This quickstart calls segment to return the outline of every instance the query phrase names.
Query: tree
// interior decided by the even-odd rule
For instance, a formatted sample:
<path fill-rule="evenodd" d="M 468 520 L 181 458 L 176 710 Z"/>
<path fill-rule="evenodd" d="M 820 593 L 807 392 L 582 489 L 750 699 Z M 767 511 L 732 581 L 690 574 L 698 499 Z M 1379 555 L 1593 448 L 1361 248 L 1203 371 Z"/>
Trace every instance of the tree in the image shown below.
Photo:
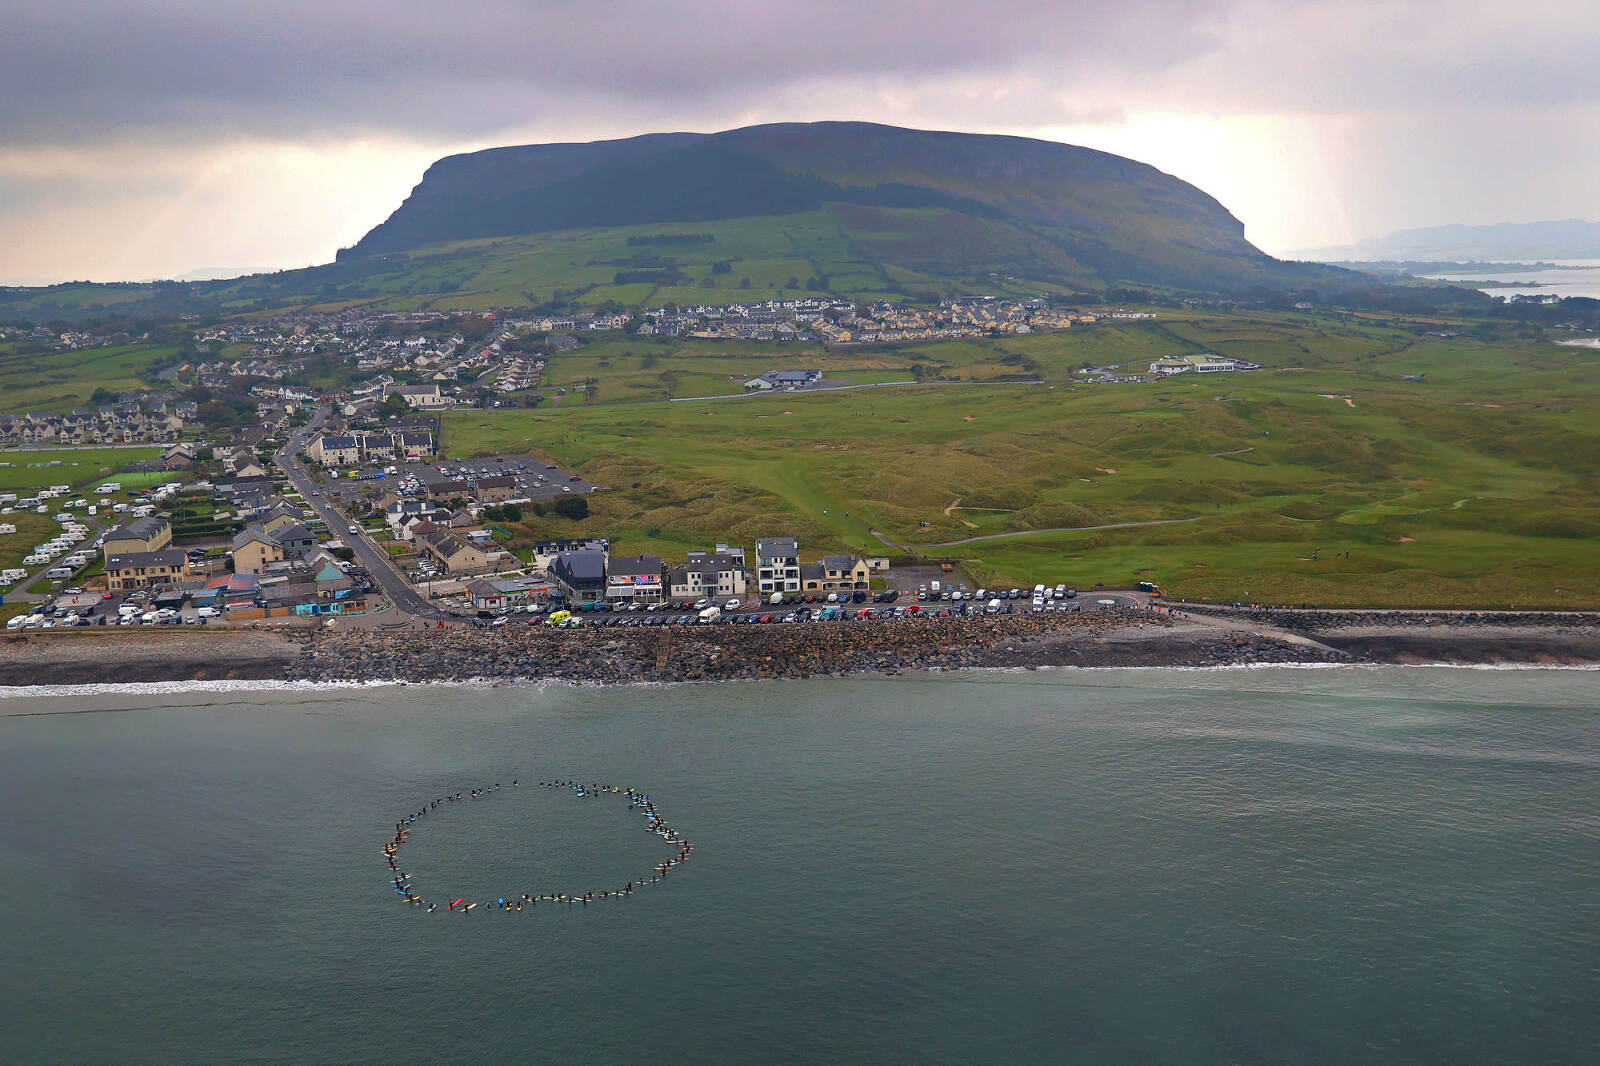
<path fill-rule="evenodd" d="M 747 276 L 740 278 L 739 287 L 741 289 L 751 289 L 751 284 L 750 280 Z"/>
<path fill-rule="evenodd" d="M 103 387 L 98 387 L 94 391 L 91 397 L 91 402 L 98 406 L 108 405 L 116 401 L 117 394 Z"/>
<path fill-rule="evenodd" d="M 581 496 L 563 496 L 555 501 L 552 505 L 552 511 L 561 516 L 579 522 L 589 516 L 589 506 L 585 497 Z"/>

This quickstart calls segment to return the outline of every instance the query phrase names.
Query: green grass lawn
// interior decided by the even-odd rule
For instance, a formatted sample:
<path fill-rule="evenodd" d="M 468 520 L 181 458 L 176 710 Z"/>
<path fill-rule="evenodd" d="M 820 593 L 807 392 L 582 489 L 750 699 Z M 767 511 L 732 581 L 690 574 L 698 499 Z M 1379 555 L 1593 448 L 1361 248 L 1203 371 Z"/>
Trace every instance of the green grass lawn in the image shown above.
<path fill-rule="evenodd" d="M 162 472 L 114 474 L 127 465 L 160 457 L 160 447 L 138 448 L 103 448 L 85 447 L 29 451 L 0 451 L 0 491 L 17 491 L 21 493 L 55 484 L 68 484 L 78 494 L 107 480 L 116 480 L 126 488 L 144 487 L 179 478 L 183 475 Z"/>
<path fill-rule="evenodd" d="M 827 377 L 851 383 L 909 379 L 915 353 L 904 350 L 830 352 L 818 345 L 744 343 L 729 341 L 677 341 L 616 337 L 591 343 L 576 351 L 551 357 L 541 389 L 550 398 L 561 388 L 581 397 L 589 379 L 596 382 L 593 404 L 639 403 L 673 398 L 741 394 L 745 381 L 771 369 L 814 368 L 823 370 Z"/>
<path fill-rule="evenodd" d="M 1193 315 L 1154 330 L 1118 327 L 1141 358 L 1178 334 L 1197 349 L 1251 354 L 1287 369 L 1127 386 L 1046 385 L 938 386 L 620 407 L 578 405 L 540 412 L 462 413 L 449 418 L 445 444 L 453 455 L 532 449 L 611 489 L 591 497 L 592 517 L 582 523 L 531 517 L 526 535 L 602 532 L 622 551 L 655 550 L 672 557 L 721 539 L 752 544 L 757 536 L 794 532 L 809 556 L 830 550 L 885 551 L 872 528 L 931 557 L 955 557 L 984 582 L 1060 581 L 1124 586 L 1150 576 L 1176 596 L 1320 603 L 1591 606 L 1600 601 L 1600 570 L 1591 548 L 1600 531 L 1600 451 L 1592 443 L 1600 411 L 1594 353 L 1546 344 L 1410 338 L 1379 327 L 1280 317 Z M 1028 358 L 1072 366 L 1077 356 L 1051 354 L 1077 337 L 1014 338 Z M 978 367 L 991 358 L 980 345 L 951 351 L 950 366 Z M 1069 533 L 1029 531 L 1175 519 L 1182 523 Z M 942 547 L 941 542 L 994 533 L 1025 535 Z"/>
<path fill-rule="evenodd" d="M 113 392 L 137 391 L 146 387 L 143 375 L 152 365 L 170 362 L 175 350 L 144 345 L 131 345 L 40 354 L 21 354 L 12 346 L 0 346 L 0 414 L 20 414 L 38 411 L 68 412 L 77 407 L 89 405 L 95 389 L 103 387 Z"/>

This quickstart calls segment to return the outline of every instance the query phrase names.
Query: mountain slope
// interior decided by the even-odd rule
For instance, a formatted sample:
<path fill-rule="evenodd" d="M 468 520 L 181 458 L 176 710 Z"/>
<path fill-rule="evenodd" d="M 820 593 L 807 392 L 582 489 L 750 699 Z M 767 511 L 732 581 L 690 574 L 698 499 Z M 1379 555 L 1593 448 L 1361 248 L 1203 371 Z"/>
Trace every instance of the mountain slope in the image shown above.
<path fill-rule="evenodd" d="M 970 277 L 961 244 L 977 230 L 986 230 L 984 266 L 993 271 L 1089 287 L 1131 283 L 1210 291 L 1338 284 L 1338 273 L 1324 267 L 1279 262 L 1249 245 L 1240 222 L 1207 193 L 1145 164 L 1094 150 L 1025 138 L 921 131 L 861 123 L 761 125 L 714 134 L 659 134 L 607 142 L 521 146 L 448 157 L 432 165 L 404 204 L 340 257 L 342 261 L 411 252 L 442 243 L 595 228 L 790 216 L 826 210 L 866 248 L 875 221 L 889 220 L 904 252 L 906 230 L 914 231 L 912 260 L 871 259 L 879 271 L 897 267 L 936 278 Z M 908 225 L 907 212 L 922 212 L 921 225 Z"/>

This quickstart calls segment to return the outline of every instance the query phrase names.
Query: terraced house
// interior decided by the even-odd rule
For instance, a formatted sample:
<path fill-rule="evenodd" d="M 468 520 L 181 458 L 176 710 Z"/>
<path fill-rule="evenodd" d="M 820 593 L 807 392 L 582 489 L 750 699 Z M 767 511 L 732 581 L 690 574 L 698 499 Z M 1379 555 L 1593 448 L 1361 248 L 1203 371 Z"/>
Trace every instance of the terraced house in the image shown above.
<path fill-rule="evenodd" d="M 801 592 L 801 575 L 797 540 L 793 537 L 758 538 L 756 546 L 758 582 L 758 591 L 764 596 L 777 592 L 787 594 Z"/>
<path fill-rule="evenodd" d="M 116 592 L 176 583 L 189 576 L 187 554 L 181 550 L 166 549 L 162 550 L 109 555 L 105 566 L 109 590 Z"/>
<path fill-rule="evenodd" d="M 695 600 L 705 597 L 720 599 L 741 598 L 747 594 L 747 584 L 744 549 L 719 545 L 716 552 L 689 552 L 686 563 L 669 570 L 670 597 L 677 600 Z"/>
<path fill-rule="evenodd" d="M 414 539 L 419 556 L 437 562 L 448 573 L 453 575 L 482 573 L 492 569 L 491 553 L 457 534 L 446 530 L 436 530 L 418 535 Z"/>
<path fill-rule="evenodd" d="M 108 560 L 115 555 L 156 552 L 169 547 L 172 542 L 171 524 L 167 519 L 157 516 L 149 516 L 132 520 L 117 526 L 107 533 L 102 542 L 103 553 Z"/>
<path fill-rule="evenodd" d="M 235 535 L 232 545 L 232 556 L 235 574 L 258 575 L 264 572 L 270 564 L 283 561 L 286 557 L 285 548 L 276 535 L 269 532 L 260 525 L 252 523 Z"/>
<path fill-rule="evenodd" d="M 870 586 L 870 571 L 863 558 L 847 555 L 827 555 L 817 564 L 806 564 L 801 567 L 802 591 L 806 593 L 851 593 L 868 590 Z"/>
<path fill-rule="evenodd" d="M 613 602 L 634 602 L 655 603 L 665 598 L 667 568 L 661 558 L 646 554 L 638 557 L 611 556 L 606 564 L 606 600 Z"/>

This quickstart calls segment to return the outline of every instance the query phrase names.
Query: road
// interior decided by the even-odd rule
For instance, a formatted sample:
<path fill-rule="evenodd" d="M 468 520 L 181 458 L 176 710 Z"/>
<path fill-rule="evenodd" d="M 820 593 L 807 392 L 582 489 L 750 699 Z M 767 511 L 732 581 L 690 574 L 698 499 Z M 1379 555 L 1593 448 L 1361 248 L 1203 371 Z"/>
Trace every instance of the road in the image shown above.
<path fill-rule="evenodd" d="M 395 566 L 389 556 L 363 533 L 351 534 L 347 531 L 353 523 L 328 502 L 307 470 L 296 457 L 297 453 L 318 430 L 329 412 L 324 408 L 318 408 L 308 421 L 274 457 L 290 482 L 327 525 L 328 529 L 353 550 L 357 562 L 364 567 L 398 610 L 412 617 L 435 620 L 454 620 L 461 617 L 437 607 L 416 591 Z"/>

